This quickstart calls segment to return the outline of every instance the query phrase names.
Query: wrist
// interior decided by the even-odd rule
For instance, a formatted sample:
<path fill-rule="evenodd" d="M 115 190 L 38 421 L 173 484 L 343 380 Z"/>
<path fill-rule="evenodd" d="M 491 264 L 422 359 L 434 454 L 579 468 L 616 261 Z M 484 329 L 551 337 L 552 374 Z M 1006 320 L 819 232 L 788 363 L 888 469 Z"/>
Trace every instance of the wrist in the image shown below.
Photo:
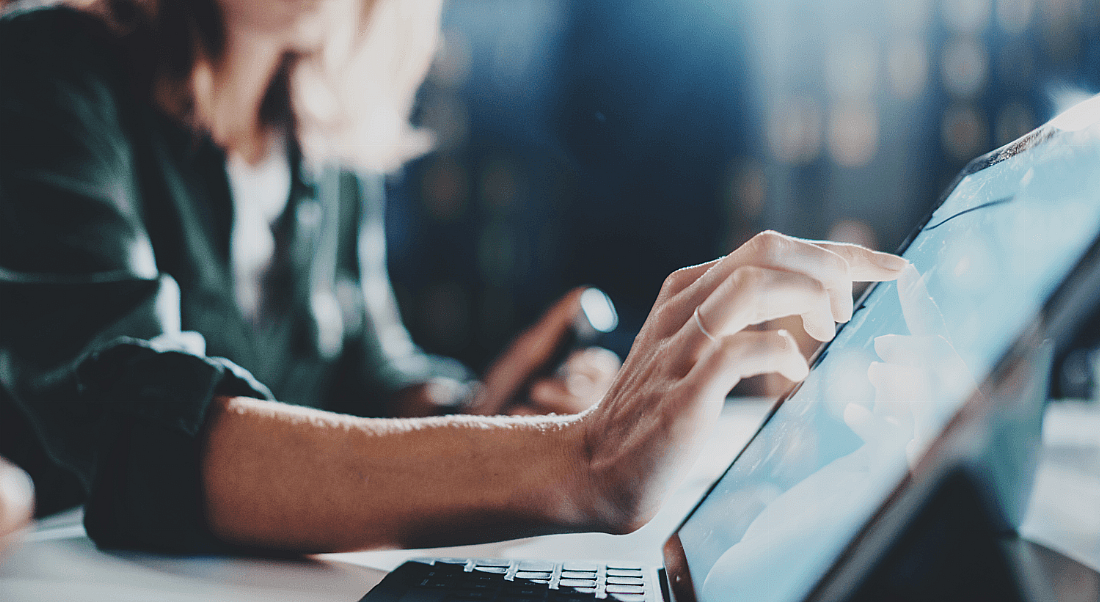
<path fill-rule="evenodd" d="M 585 517 L 584 530 L 626 535 L 643 526 L 652 518 L 660 504 L 660 500 L 653 500 L 647 493 L 653 491 L 653 484 L 649 482 L 645 470 L 640 468 L 632 456 L 645 456 L 632 445 L 618 446 L 608 444 L 617 437 L 601 418 L 600 406 L 594 406 L 591 410 L 578 415 L 575 423 L 576 439 L 569 444 L 575 446 L 577 457 L 576 475 L 578 507 L 582 509 Z"/>
<path fill-rule="evenodd" d="M 563 488 L 556 493 L 559 499 L 564 500 L 560 508 L 562 523 L 571 530 L 624 534 L 634 531 L 648 521 L 639 519 L 641 513 L 637 512 L 637 483 L 620 479 L 619 471 L 607 462 L 598 460 L 594 451 L 592 432 L 595 417 L 592 411 L 570 417 L 563 427 L 560 444 L 563 472 L 569 476 L 561 481 Z"/>

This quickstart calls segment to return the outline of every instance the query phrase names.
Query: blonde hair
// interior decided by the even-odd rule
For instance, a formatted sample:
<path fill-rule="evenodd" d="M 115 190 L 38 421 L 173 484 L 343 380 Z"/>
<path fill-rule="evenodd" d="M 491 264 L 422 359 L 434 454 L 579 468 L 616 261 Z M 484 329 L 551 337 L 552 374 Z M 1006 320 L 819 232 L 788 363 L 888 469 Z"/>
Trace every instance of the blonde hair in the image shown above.
<path fill-rule="evenodd" d="M 389 171 L 432 148 L 433 136 L 427 131 L 415 128 L 408 121 L 418 88 L 431 63 L 439 37 L 442 0 L 358 0 L 356 13 L 340 20 L 317 47 L 287 52 L 266 94 L 260 116 L 265 126 L 285 128 L 297 138 L 305 159 L 312 165 L 337 162 L 368 170 Z M 198 131 L 205 128 L 195 115 L 195 107 L 213 91 L 212 65 L 223 53 L 225 27 L 215 0 L 68 0 L 72 4 L 103 18 L 109 28 L 125 40 L 134 69 L 143 73 L 154 102 Z"/>
<path fill-rule="evenodd" d="M 344 161 L 368 169 L 390 170 L 430 149 L 434 140 L 429 132 L 412 127 L 408 121 L 418 87 L 426 74 L 439 39 L 441 0 L 376 0 L 360 19 L 348 20 L 355 25 L 335 34 L 322 48 L 298 58 L 289 71 L 290 105 L 296 121 L 296 133 L 305 155 L 311 159 Z"/>

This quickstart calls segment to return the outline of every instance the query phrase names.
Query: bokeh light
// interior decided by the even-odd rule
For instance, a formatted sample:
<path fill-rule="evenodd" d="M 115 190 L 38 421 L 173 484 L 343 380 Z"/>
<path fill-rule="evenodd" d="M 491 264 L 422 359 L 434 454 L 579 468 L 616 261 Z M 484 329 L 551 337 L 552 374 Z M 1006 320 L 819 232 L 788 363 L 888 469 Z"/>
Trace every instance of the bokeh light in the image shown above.
<path fill-rule="evenodd" d="M 879 242 L 876 233 L 872 226 L 865 222 L 857 219 L 842 219 L 833 224 L 828 233 L 827 238 L 834 241 L 860 245 L 869 248 L 879 248 Z"/>
<path fill-rule="evenodd" d="M 837 164 L 847 167 L 858 167 L 867 164 L 873 157 L 878 146 L 879 126 L 877 110 L 870 102 L 849 102 L 837 106 L 830 115 L 829 126 L 829 154 Z"/>
<path fill-rule="evenodd" d="M 780 102 L 773 112 L 768 127 L 768 141 L 773 154 L 782 161 L 792 163 L 806 163 L 813 160 L 819 154 L 822 144 L 822 134 L 823 122 L 821 109 L 816 101 L 807 97 L 791 97 Z"/>
<path fill-rule="evenodd" d="M 941 125 L 942 144 L 947 152 L 956 159 L 963 160 L 970 158 L 986 146 L 987 135 L 986 130 L 987 126 L 982 114 L 972 105 L 959 104 L 949 107 L 944 113 Z"/>
<path fill-rule="evenodd" d="M 986 82 L 988 67 L 988 61 L 987 54 L 983 46 L 974 37 L 959 37 L 950 41 L 943 50 L 941 70 L 946 89 L 955 96 L 965 98 L 972 97 L 982 90 Z"/>
<path fill-rule="evenodd" d="M 890 90 L 897 98 L 906 100 L 915 98 L 924 88 L 928 75 L 928 54 L 926 46 L 920 39 L 912 36 L 904 36 L 891 42 L 887 54 L 887 71 L 889 76 Z"/>
<path fill-rule="evenodd" d="M 846 35 L 833 37 L 827 46 L 825 69 L 827 89 L 833 97 L 848 100 L 859 100 L 869 98 L 875 92 L 879 57 L 878 43 L 869 35 Z"/>

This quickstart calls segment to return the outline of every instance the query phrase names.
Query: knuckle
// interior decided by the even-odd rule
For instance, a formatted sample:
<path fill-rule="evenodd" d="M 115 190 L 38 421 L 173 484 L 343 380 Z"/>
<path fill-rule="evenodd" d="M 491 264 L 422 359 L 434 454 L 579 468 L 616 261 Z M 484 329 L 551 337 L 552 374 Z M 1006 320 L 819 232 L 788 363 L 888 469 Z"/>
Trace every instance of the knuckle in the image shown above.
<path fill-rule="evenodd" d="M 808 281 L 808 286 L 813 295 L 820 301 L 828 301 L 829 299 L 828 287 L 824 282 L 815 278 L 810 278 Z"/>
<path fill-rule="evenodd" d="M 851 266 L 849 259 L 844 252 L 827 251 L 829 259 L 837 273 L 850 280 Z"/>
<path fill-rule="evenodd" d="M 666 277 L 663 283 L 661 291 L 665 295 L 677 293 L 684 288 L 690 283 L 689 278 L 690 274 L 686 268 L 682 268 L 673 272 Z"/>
<path fill-rule="evenodd" d="M 730 275 L 731 285 L 738 289 L 754 290 L 763 286 L 767 277 L 767 273 L 765 269 L 757 266 L 740 266 Z"/>
<path fill-rule="evenodd" d="M 674 325 L 679 319 L 680 311 L 672 306 L 668 303 L 662 303 L 653 307 L 650 314 L 650 319 L 646 322 L 652 322 L 659 332 L 665 332 L 675 329 Z"/>
<path fill-rule="evenodd" d="M 756 235 L 751 241 L 757 251 L 765 258 L 775 258 L 781 256 L 787 252 L 792 241 L 787 237 L 773 230 L 766 230 Z"/>
<path fill-rule="evenodd" d="M 755 266 L 743 266 L 736 269 L 730 276 L 730 285 L 737 301 L 735 315 L 740 316 L 752 323 L 758 322 L 761 318 L 763 309 L 762 305 L 766 297 L 766 293 L 768 274 L 765 269 Z"/>

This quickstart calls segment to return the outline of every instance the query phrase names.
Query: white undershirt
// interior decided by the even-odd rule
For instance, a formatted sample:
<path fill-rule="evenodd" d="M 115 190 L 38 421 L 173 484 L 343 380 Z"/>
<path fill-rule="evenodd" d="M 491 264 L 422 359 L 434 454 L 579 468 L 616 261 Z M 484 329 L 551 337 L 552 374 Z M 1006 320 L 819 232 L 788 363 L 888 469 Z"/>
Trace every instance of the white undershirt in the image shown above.
<path fill-rule="evenodd" d="M 230 155 L 226 166 L 234 210 L 234 221 L 231 237 L 231 259 L 237 300 L 245 316 L 255 324 L 258 320 L 262 279 L 274 255 L 275 243 L 272 227 L 288 205 L 291 184 L 291 170 L 285 144 L 277 141 L 270 146 L 273 150 L 258 164 L 252 165 L 235 155 Z"/>

